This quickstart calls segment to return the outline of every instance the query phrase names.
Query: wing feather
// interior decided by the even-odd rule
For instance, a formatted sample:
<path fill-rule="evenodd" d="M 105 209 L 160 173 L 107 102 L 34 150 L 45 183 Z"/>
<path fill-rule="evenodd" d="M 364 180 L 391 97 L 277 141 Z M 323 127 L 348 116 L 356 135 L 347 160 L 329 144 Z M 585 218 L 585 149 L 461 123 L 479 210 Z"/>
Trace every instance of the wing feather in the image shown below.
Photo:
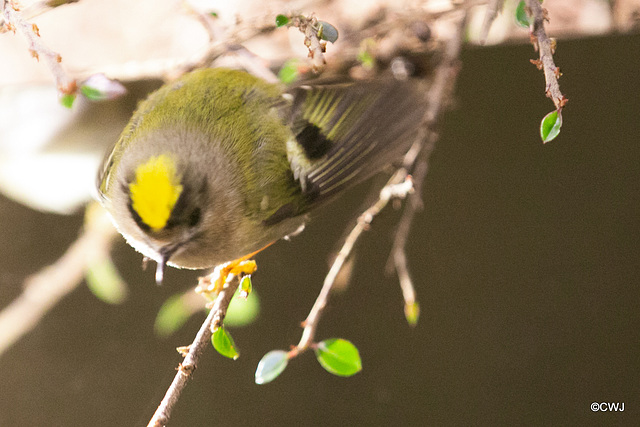
<path fill-rule="evenodd" d="M 420 125 L 425 107 L 424 96 L 417 84 L 410 82 L 400 82 L 391 80 L 382 82 L 304 86 L 293 88 L 290 92 L 294 99 L 290 116 L 290 124 L 296 139 L 289 147 L 289 159 L 296 176 L 312 203 L 317 203 L 328 199 L 345 188 L 365 179 L 379 171 L 382 167 L 395 161 L 409 149 Z"/>

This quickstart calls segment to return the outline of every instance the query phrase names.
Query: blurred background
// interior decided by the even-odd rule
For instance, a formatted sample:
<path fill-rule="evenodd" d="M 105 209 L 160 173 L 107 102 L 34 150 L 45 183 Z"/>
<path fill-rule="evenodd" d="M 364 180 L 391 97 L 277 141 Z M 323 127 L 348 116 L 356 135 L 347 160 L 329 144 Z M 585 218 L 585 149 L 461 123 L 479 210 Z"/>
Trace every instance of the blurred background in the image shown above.
<path fill-rule="evenodd" d="M 559 138 L 543 146 L 538 135 L 539 121 L 553 106 L 543 93 L 543 74 L 527 61 L 535 55 L 531 46 L 523 44 L 465 48 L 453 109 L 446 115 L 424 188 L 425 208 L 414 225 L 407 253 L 421 305 L 421 320 L 413 330 L 405 321 L 396 277 L 383 274 L 398 211 L 386 210 L 357 244 L 350 287 L 333 297 L 320 323 L 318 338 L 345 337 L 359 347 L 364 371 L 351 378 L 337 378 L 325 372 L 309 353 L 297 358 L 273 384 L 254 385 L 254 372 L 260 358 L 271 349 L 285 349 L 299 340 L 302 321 L 315 300 L 337 242 L 362 205 L 371 184 L 360 185 L 321 212 L 300 236 L 277 244 L 260 254 L 253 284 L 260 297 L 260 315 L 252 325 L 231 329 L 242 356 L 236 361 L 226 360 L 210 348 L 204 355 L 173 416 L 171 426 L 239 425 L 498 425 L 531 424 L 635 425 L 640 417 L 640 293 L 639 242 L 640 132 L 639 35 L 602 35 L 597 37 L 560 40 L 555 59 L 562 70 L 561 88 L 570 101 L 563 113 L 564 125 Z M 174 347 L 190 343 L 205 315 L 196 315 L 172 336 L 158 339 L 153 326 L 159 308 L 169 296 L 193 286 L 197 273 L 169 269 L 163 287 L 154 286 L 153 269 L 141 270 L 141 256 L 119 239 L 111 255 L 129 290 L 121 304 L 106 304 L 81 285 L 52 308 L 34 329 L 0 356 L 0 426 L 146 425 L 172 379 L 180 358 Z M 20 296 L 24 279 L 58 259 L 78 236 L 84 222 L 81 210 L 69 215 L 40 212 L 0 195 L 0 308 Z M 591 412 L 591 402 L 625 402 L 625 412 Z M 50 179 L 39 169 L 23 171 L 36 180 Z"/>

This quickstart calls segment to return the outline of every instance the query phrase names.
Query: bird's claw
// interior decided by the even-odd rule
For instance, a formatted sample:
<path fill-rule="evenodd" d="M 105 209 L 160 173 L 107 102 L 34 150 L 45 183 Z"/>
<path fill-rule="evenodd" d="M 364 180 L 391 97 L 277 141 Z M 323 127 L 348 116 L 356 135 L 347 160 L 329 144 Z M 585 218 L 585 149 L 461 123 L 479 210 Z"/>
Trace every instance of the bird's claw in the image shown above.
<path fill-rule="evenodd" d="M 251 274 L 257 270 L 257 266 L 255 261 L 244 258 L 242 258 L 216 266 L 212 273 L 206 276 L 199 278 L 199 283 L 196 289 L 196 292 L 201 294 L 211 301 L 223 290 L 227 281 L 231 275 L 237 276 Z"/>

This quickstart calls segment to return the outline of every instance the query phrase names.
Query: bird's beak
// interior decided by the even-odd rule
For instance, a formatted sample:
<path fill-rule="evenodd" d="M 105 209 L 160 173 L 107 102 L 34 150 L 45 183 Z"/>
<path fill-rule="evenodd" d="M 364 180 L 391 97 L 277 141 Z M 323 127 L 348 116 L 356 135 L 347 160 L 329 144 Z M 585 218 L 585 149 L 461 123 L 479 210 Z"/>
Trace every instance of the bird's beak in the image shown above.
<path fill-rule="evenodd" d="M 162 284 L 164 277 L 164 273 L 167 263 L 172 255 L 176 252 L 177 246 L 170 248 L 162 248 L 160 251 L 160 255 L 161 259 L 157 263 L 157 265 L 155 277 L 157 285 L 159 286 Z"/>
<path fill-rule="evenodd" d="M 156 274 L 155 275 L 156 283 L 158 286 L 162 285 L 163 280 L 164 276 L 164 270 L 165 270 L 168 259 L 168 257 L 164 256 L 162 256 L 161 260 L 157 262 Z"/>

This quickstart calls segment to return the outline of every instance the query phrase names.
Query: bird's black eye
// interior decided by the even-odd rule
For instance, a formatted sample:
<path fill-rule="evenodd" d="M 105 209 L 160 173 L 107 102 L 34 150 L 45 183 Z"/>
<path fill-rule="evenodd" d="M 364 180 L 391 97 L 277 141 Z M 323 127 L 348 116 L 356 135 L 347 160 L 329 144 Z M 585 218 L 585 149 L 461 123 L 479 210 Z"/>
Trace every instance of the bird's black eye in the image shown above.
<path fill-rule="evenodd" d="M 191 213 L 189 216 L 188 223 L 190 227 L 194 227 L 195 226 L 200 222 L 201 218 L 201 209 L 199 208 L 195 208 Z"/>

